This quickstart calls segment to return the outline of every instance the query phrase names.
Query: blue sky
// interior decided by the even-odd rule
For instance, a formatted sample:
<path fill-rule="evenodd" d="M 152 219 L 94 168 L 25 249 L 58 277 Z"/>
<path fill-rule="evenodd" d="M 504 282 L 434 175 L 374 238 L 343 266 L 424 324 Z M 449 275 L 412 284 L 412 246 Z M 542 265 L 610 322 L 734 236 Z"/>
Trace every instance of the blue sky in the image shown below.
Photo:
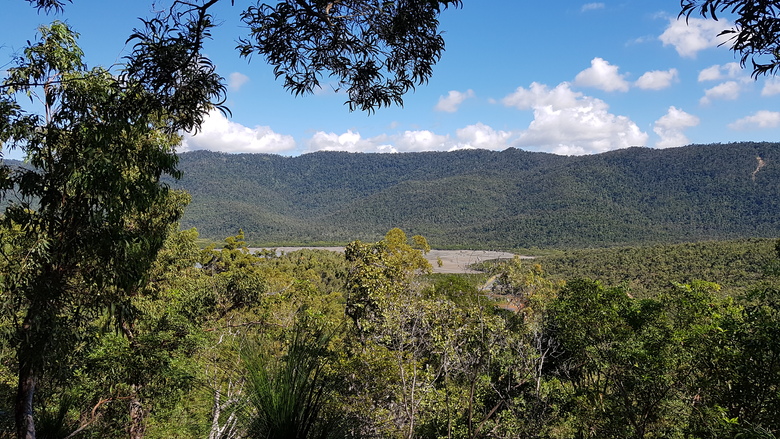
<path fill-rule="evenodd" d="M 229 152 L 262 152 L 294 155 L 321 150 L 373 152 L 444 151 L 465 148 L 501 150 L 509 147 L 571 155 L 590 154 L 633 146 L 661 148 L 697 143 L 744 141 L 777 141 L 780 136 L 780 80 L 769 78 L 750 79 L 750 72 L 740 69 L 733 54 L 726 47 L 718 47 L 717 33 L 730 25 L 729 20 L 709 21 L 694 18 L 688 23 L 676 20 L 680 1 L 583 1 L 529 2 L 513 0 L 465 0 L 464 8 L 446 10 L 440 24 L 445 33 L 446 51 L 430 82 L 405 97 L 405 106 L 380 109 L 374 114 L 348 111 L 344 97 L 328 85 L 312 96 L 295 97 L 287 93 L 260 56 L 249 61 L 239 58 L 234 48 L 244 30 L 237 16 L 247 2 L 236 0 L 236 7 L 225 0 L 214 13 L 221 24 L 206 50 L 229 85 L 227 106 L 233 111 L 230 119 L 212 113 L 198 136 L 186 135 L 181 150 L 206 149 Z M 62 16 L 40 15 L 23 0 L 0 0 L 0 72 L 9 66 L 8 59 L 34 37 L 36 25 L 56 19 L 67 21 L 79 34 L 88 65 L 113 65 L 128 52 L 125 41 L 140 17 L 150 17 L 154 1 L 122 1 L 74 0 Z M 156 1 L 158 10 L 170 2 Z"/>

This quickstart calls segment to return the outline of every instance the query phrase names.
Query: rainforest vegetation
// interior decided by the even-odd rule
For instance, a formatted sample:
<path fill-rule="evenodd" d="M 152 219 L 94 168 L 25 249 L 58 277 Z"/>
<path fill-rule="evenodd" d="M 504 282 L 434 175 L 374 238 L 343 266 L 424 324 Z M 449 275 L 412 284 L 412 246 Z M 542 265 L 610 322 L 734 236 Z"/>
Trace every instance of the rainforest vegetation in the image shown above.
<path fill-rule="evenodd" d="M 172 187 L 187 191 L 192 199 L 181 219 L 182 228 L 196 227 L 203 242 L 217 242 L 241 229 L 252 246 L 317 245 L 343 245 L 355 239 L 377 241 L 393 226 L 426 237 L 435 248 L 468 248 L 513 250 L 595 248 L 773 237 L 780 235 L 779 202 L 776 194 L 780 179 L 780 143 L 744 143 L 696 145 L 670 149 L 633 148 L 588 156 L 564 156 L 510 149 L 501 152 L 482 150 L 393 154 L 369 154 L 338 152 L 321 152 L 292 157 L 264 154 L 230 154 L 202 151 L 179 154 L 180 180 L 166 180 Z M 23 166 L 20 162 L 6 161 L 13 166 Z"/>
<path fill-rule="evenodd" d="M 228 154 L 200 151 L 180 155 L 181 180 L 173 184 L 191 194 L 192 200 L 182 219 L 183 227 L 196 227 L 203 238 L 218 241 L 243 229 L 249 242 L 258 245 L 344 243 L 357 239 L 377 241 L 393 226 L 425 236 L 435 248 L 530 249 L 534 247 L 563 249 L 660 244 L 779 236 L 777 187 L 780 183 L 780 144 L 746 142 L 729 144 L 695 145 L 672 149 L 632 148 L 595 155 L 571 157 L 509 149 L 501 152 L 481 150 L 394 154 L 368 154 L 337 152 L 321 152 L 292 157 L 258 154 Z"/>

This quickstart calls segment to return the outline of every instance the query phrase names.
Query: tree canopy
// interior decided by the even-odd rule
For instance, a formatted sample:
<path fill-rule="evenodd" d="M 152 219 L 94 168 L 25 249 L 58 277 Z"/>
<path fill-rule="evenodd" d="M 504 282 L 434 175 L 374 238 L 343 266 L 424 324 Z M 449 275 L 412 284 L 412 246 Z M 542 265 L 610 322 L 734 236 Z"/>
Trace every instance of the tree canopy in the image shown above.
<path fill-rule="evenodd" d="M 15 412 L 18 438 L 34 438 L 33 403 L 38 382 L 77 343 L 86 321 L 106 309 L 111 309 L 117 329 L 132 337 L 132 312 L 127 300 L 147 281 L 149 270 L 171 227 L 181 214 L 186 200 L 174 196 L 160 179 L 162 175 L 178 176 L 174 147 L 179 141 L 178 130 L 197 128 L 223 86 L 209 63 L 198 59 L 174 59 L 156 50 L 153 38 L 138 37 L 135 59 L 120 76 L 101 68 L 87 68 L 76 35 L 64 22 L 39 27 L 40 40 L 29 44 L 3 83 L 2 107 L 4 128 L 0 135 L 5 147 L 23 150 L 30 166 L 4 169 L 1 185 L 7 204 L 0 222 L 4 234 L 0 282 L 4 316 L 10 319 L 15 331 L 8 341 L 15 349 L 18 363 L 18 386 Z M 40 114 L 22 110 L 17 101 L 23 95 L 38 101 L 42 109 Z"/>
<path fill-rule="evenodd" d="M 717 20 L 724 16 L 735 16 L 733 28 L 722 31 L 720 35 L 728 38 L 728 43 L 736 54 L 740 56 L 740 63 L 743 68 L 749 65 L 752 69 L 754 76 L 763 75 L 776 75 L 780 67 L 780 24 L 777 17 L 780 12 L 780 6 L 775 0 L 681 0 L 681 16 L 688 18 L 697 13 L 706 18 Z"/>
<path fill-rule="evenodd" d="M 334 78 L 347 92 L 349 110 L 359 109 L 370 112 L 379 107 L 403 103 L 402 95 L 427 81 L 433 73 L 433 65 L 439 60 L 444 49 L 444 40 L 438 28 L 438 16 L 443 8 L 460 5 L 460 0 L 393 1 L 367 0 L 328 1 L 324 0 L 286 0 L 273 6 L 263 3 L 248 8 L 241 14 L 243 22 L 250 28 L 249 36 L 241 39 L 238 48 L 242 56 L 262 55 L 273 66 L 276 77 L 283 79 L 284 87 L 297 95 L 313 93 L 320 85 L 320 79 L 325 75 Z"/>
<path fill-rule="evenodd" d="M 285 88 L 296 95 L 310 94 L 319 89 L 323 78 L 335 79 L 337 89 L 346 91 L 348 109 L 372 112 L 381 107 L 403 104 L 403 95 L 428 81 L 444 50 L 444 40 L 439 29 L 439 15 L 445 8 L 461 6 L 462 0 L 387 1 L 383 0 L 286 0 L 273 4 L 258 2 L 239 13 L 249 32 L 239 39 L 237 49 L 241 57 L 261 56 L 273 66 L 276 77 L 281 79 Z M 196 66 L 211 65 L 201 53 L 203 41 L 210 37 L 210 31 L 215 25 L 209 11 L 219 0 L 177 1 L 169 9 L 150 19 L 143 20 L 143 26 L 130 39 L 136 42 L 128 71 L 146 78 L 150 89 L 161 99 L 175 100 L 174 89 L 180 96 L 201 93 L 197 79 L 210 80 L 202 76 L 204 69 L 182 69 L 182 65 Z M 66 0 L 26 0 L 41 11 L 61 11 L 66 5 Z M 182 75 L 172 83 L 157 83 L 165 77 L 166 69 Z M 171 89 L 179 80 L 187 80 L 193 87 Z"/>

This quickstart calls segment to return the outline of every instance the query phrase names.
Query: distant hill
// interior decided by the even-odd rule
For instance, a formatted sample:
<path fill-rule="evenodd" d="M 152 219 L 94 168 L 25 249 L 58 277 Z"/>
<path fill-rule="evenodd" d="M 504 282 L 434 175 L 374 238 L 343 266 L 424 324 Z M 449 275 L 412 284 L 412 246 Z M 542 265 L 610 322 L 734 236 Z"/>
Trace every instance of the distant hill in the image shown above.
<path fill-rule="evenodd" d="M 410 234 L 423 234 L 435 247 L 467 247 L 504 249 L 537 247 L 554 248 L 593 247 L 759 237 L 780 237 L 780 143 L 735 143 L 729 144 L 695 145 L 670 149 L 631 148 L 596 155 L 569 157 L 511 149 L 500 152 L 481 150 L 392 154 L 320 152 L 294 157 L 259 154 L 229 154 L 200 151 L 181 154 L 180 166 L 185 176 L 173 185 L 191 192 L 192 200 L 181 226 L 197 228 L 202 237 L 219 240 L 243 229 L 249 241 L 256 243 L 327 243 L 377 239 L 392 227 L 400 227 Z"/>

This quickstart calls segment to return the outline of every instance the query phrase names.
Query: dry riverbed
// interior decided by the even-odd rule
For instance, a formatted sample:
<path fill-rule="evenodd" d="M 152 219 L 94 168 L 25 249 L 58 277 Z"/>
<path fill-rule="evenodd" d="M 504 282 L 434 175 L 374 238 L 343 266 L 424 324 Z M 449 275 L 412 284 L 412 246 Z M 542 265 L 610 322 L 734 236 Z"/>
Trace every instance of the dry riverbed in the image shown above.
<path fill-rule="evenodd" d="M 427 260 L 431 263 L 434 273 L 478 273 L 468 268 L 470 265 L 488 260 L 501 259 L 511 259 L 516 255 L 508 252 L 477 250 L 431 250 L 426 256 Z M 277 253 L 287 253 L 302 249 L 315 249 L 332 251 L 337 252 L 344 252 L 344 247 L 276 247 Z M 252 247 L 251 251 L 257 251 L 262 249 Z M 441 266 L 439 266 L 438 260 L 441 260 Z M 522 255 L 521 258 L 529 258 Z"/>

